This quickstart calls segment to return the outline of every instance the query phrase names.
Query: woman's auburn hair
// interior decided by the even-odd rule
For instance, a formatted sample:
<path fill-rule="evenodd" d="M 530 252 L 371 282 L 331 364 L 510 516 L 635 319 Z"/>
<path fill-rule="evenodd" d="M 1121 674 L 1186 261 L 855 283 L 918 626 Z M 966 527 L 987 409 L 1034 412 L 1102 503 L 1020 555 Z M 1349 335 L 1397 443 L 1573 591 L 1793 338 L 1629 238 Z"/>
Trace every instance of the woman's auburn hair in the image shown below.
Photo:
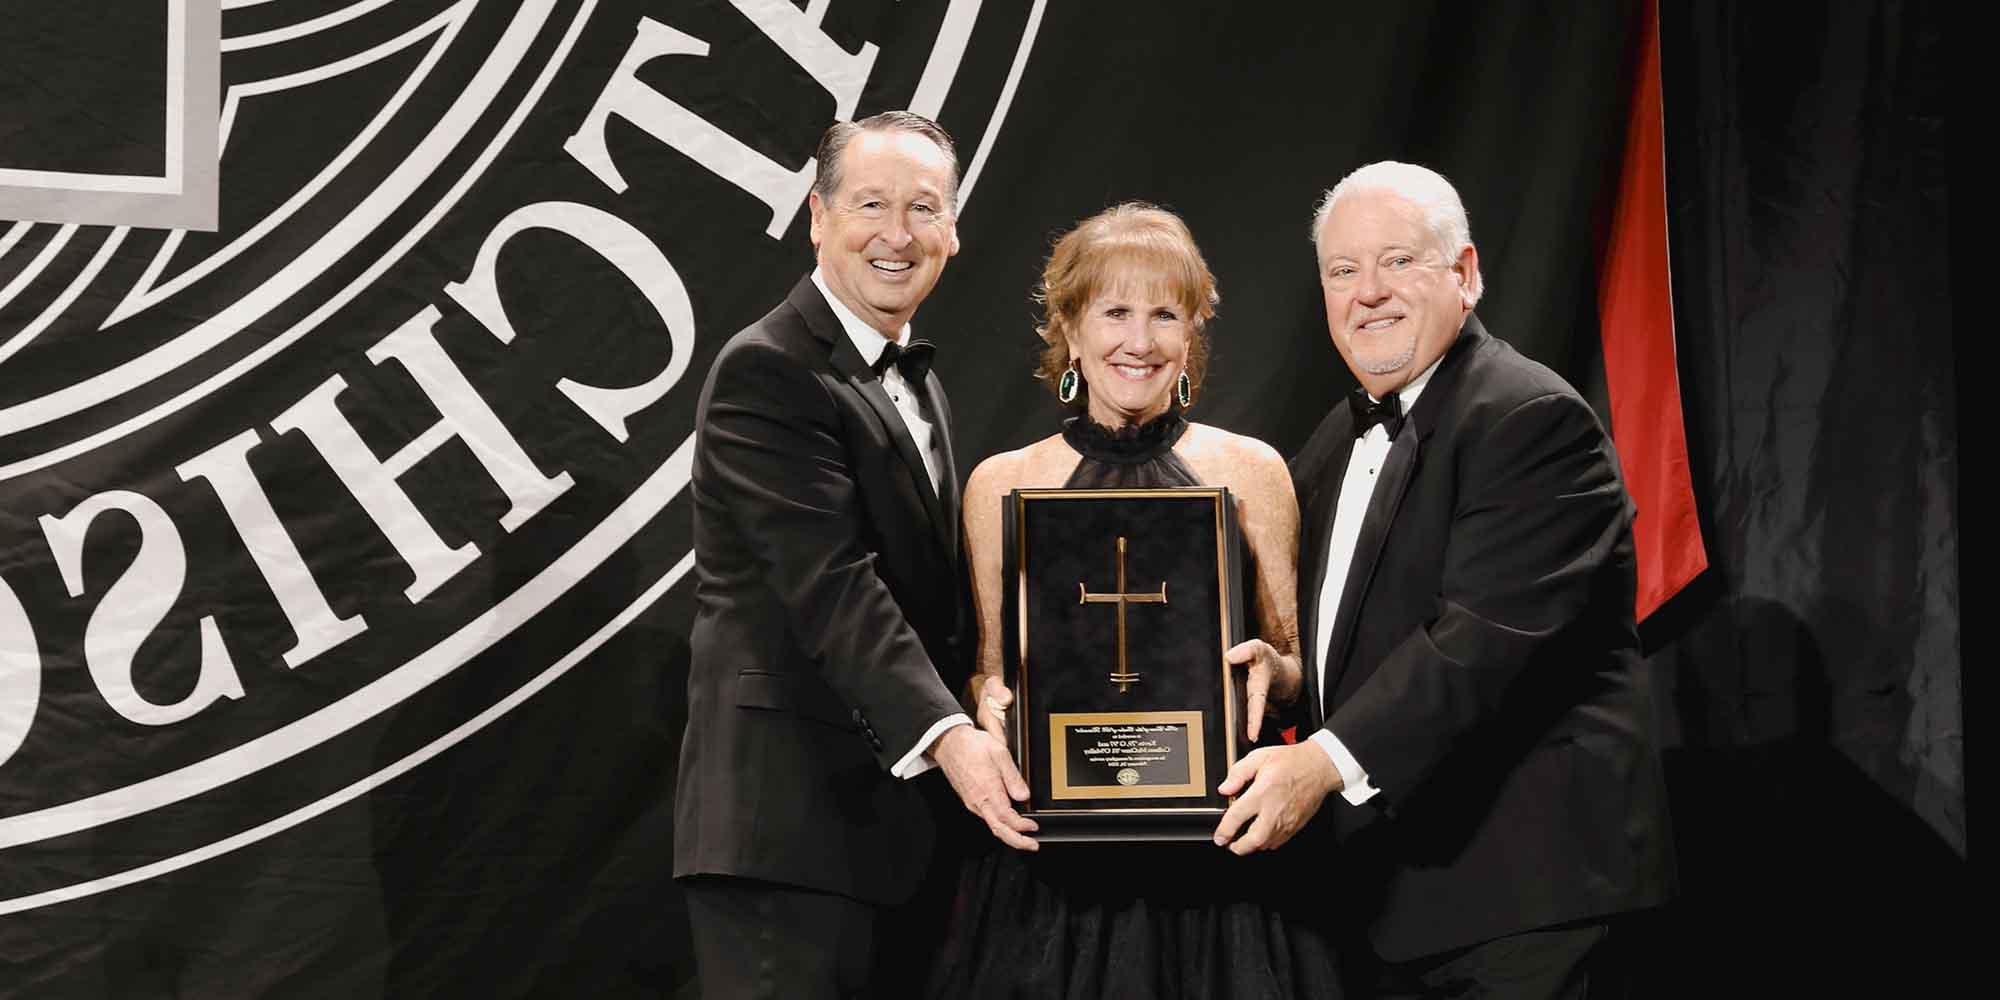
<path fill-rule="evenodd" d="M 1204 379 L 1209 353 L 1205 325 L 1215 314 L 1220 300 L 1214 277 L 1184 221 L 1173 212 L 1143 202 L 1125 202 L 1083 220 L 1057 240 L 1047 260 L 1033 299 L 1044 308 L 1045 321 L 1035 331 L 1045 343 L 1035 375 L 1054 391 L 1064 371 L 1072 364 L 1068 340 L 1076 329 L 1086 306 L 1102 292 L 1142 276 L 1154 288 L 1165 288 L 1169 298 L 1179 302 L 1194 328 L 1185 365 L 1192 388 L 1199 390 Z"/>

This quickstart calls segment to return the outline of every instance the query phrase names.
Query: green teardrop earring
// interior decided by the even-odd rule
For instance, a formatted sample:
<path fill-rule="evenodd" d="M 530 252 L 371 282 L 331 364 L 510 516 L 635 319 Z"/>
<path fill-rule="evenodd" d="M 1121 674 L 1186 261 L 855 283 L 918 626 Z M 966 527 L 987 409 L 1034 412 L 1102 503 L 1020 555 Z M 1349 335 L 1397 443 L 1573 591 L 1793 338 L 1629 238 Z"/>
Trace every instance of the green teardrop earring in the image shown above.
<path fill-rule="evenodd" d="M 1072 365 L 1064 371 L 1059 380 L 1058 387 L 1058 400 L 1066 405 L 1073 402 L 1077 395 L 1080 382 L 1080 373 L 1073 362 Z"/>
<path fill-rule="evenodd" d="M 1191 405 L 1192 399 L 1192 393 L 1191 380 L 1184 369 L 1179 375 L 1176 381 L 1176 398 L 1180 406 L 1185 409 Z"/>

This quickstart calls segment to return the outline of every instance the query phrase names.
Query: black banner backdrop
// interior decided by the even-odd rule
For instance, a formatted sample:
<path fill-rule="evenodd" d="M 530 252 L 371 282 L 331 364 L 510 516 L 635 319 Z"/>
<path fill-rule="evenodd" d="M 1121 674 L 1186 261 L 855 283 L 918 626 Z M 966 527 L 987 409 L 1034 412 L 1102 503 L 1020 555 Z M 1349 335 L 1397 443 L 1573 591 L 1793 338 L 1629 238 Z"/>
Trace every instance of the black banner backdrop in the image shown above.
<path fill-rule="evenodd" d="M 0 184 L 22 200 L 171 162 L 174 90 L 147 45 L 219 8 L 218 227 L 209 233 L 99 224 L 53 213 L 0 224 L 0 996 L 643 995 L 691 991 L 684 915 L 667 874 L 689 611 L 686 448 L 700 375 L 724 338 L 768 308 L 810 264 L 803 205 L 815 138 L 830 119 L 907 105 L 937 116 L 961 139 L 964 247 L 915 325 L 941 344 L 963 455 L 977 457 L 1048 434 L 1059 411 L 1032 379 L 1031 284 L 1054 233 L 1114 200 L 1146 198 L 1184 213 L 1218 274 L 1224 300 L 1201 418 L 1293 450 L 1350 382 L 1325 337 L 1306 229 L 1313 198 L 1353 165 L 1389 156 L 1436 165 L 1463 189 L 1491 290 L 1480 312 L 1496 332 L 1600 394 L 1594 290 L 1600 222 L 1620 152 L 1638 5 L 1492 11 L 1467 7 L 996 2 L 161 0 L 162 16 L 95 19 L 0 3 Z M 1870 842 L 1914 851 L 1929 889 L 1956 883 L 1965 849 L 1957 687 L 1956 440 L 1947 360 L 1906 370 L 1929 397 L 1911 502 L 1927 512 L 1921 539 L 1887 538 L 1872 587 L 1920 596 L 1898 615 L 1951 627 L 1893 629 L 1843 610 L 1810 564 L 1761 576 L 1794 539 L 1746 518 L 1709 528 L 1719 571 L 1656 629 L 1685 719 L 1705 719 L 1763 693 L 1715 688 L 1753 662 L 1780 691 L 1813 691 L 1804 671 L 1873 693 L 1924 678 L 1923 710 L 1881 698 L 1823 748 L 1859 765 L 1862 789 L 1893 807 Z M 1700 7 L 1671 14 L 1664 33 L 1681 340 L 1699 495 L 1738 511 L 1746 451 L 1718 415 L 1788 376 L 1731 362 L 1756 318 L 1730 308 L 1740 231 L 1708 196 L 1790 175 L 1791 159 L 1708 160 L 1684 192 L 1680 155 L 1717 133 L 1682 116 L 1749 101 L 1729 53 L 1767 28 Z M 1787 850 L 1776 838 L 1741 848 L 1720 818 L 1762 786 L 1708 781 L 1762 738 L 1693 723 L 1675 780 L 1694 914 L 1722 914 L 1733 895 L 1715 885 Z M 1921 57 L 1937 26 L 1897 5 L 1829 20 L 1815 71 L 1842 81 L 1855 54 L 1889 66 L 1843 98 L 1894 123 L 1936 112 Z M 1889 294 L 1934 273 L 1906 260 L 1827 337 L 1809 320 L 1788 329 L 1822 373 L 1829 411 L 1888 348 L 1864 322 Z M 1814 552 L 1862 559 L 1839 543 L 1894 515 L 1833 474 L 1803 480 L 1769 469 L 1794 503 L 1831 517 Z M 1902 185 L 1936 145 L 1918 128 L 1905 146 L 1862 144 L 1859 184 Z M 1840 215 L 1923 230 L 1944 213 L 1941 180 L 1883 211 L 1857 196 Z M 1756 594 L 1789 603 L 1812 654 L 1738 614 Z M 1826 276 L 1798 266 L 1771 301 L 1810 301 Z M 1847 785 L 1797 783 L 1766 756 L 1758 778 L 1829 798 Z M 1751 104 L 1781 124 L 1812 105 Z M 1713 937 L 1692 919 L 1675 925 L 1692 947 Z M 1713 114 L 1740 138 L 1752 116 Z M 1805 455 L 1846 447 L 1823 435 Z"/>

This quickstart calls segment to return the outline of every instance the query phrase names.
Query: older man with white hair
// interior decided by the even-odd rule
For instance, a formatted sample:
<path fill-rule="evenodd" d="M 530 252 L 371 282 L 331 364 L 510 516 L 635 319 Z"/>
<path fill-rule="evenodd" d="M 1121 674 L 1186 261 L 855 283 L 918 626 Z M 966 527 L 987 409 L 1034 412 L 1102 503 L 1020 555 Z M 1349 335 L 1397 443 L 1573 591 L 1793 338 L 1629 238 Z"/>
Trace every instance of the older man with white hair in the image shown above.
<path fill-rule="evenodd" d="M 1472 311 L 1484 288 L 1460 196 L 1443 176 L 1422 166 L 1384 161 L 1357 169 L 1326 194 L 1314 216 L 1313 233 L 1331 341 L 1360 385 L 1330 412 L 1291 466 L 1302 510 L 1300 600 L 1307 740 L 1250 754 L 1232 770 L 1221 790 L 1238 796 L 1215 835 L 1238 854 L 1278 847 L 1320 813 L 1310 835 L 1332 840 L 1324 895 L 1373 946 L 1364 989 L 1373 995 L 1604 996 L 1627 966 L 1616 958 L 1632 941 L 1630 914 L 1666 900 L 1674 882 L 1649 683 L 1634 630 L 1633 512 L 1608 435 L 1589 406 L 1567 382 L 1487 332 Z"/>

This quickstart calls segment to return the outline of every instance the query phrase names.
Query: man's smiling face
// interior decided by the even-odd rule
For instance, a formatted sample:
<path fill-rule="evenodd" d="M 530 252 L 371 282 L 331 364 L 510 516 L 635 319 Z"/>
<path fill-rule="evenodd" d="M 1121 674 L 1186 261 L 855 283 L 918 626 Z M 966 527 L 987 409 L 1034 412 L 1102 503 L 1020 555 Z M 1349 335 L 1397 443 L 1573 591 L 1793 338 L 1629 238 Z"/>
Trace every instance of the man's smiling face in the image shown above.
<path fill-rule="evenodd" d="M 841 153 L 838 189 L 825 201 L 816 191 L 810 196 L 811 232 L 823 278 L 829 290 L 859 318 L 893 339 L 934 287 L 948 258 L 959 250 L 951 199 L 953 180 L 951 161 L 935 143 L 918 133 L 870 129 L 854 136 Z"/>
<path fill-rule="evenodd" d="M 1344 196 L 1331 207 L 1319 235 L 1319 266 L 1329 331 L 1336 348 L 1367 392 L 1378 398 L 1402 388 L 1444 354 L 1456 336 L 1474 300 L 1470 292 L 1477 270 L 1476 252 L 1470 244 L 1447 251 L 1417 205 L 1391 191 L 1363 190 Z"/>

